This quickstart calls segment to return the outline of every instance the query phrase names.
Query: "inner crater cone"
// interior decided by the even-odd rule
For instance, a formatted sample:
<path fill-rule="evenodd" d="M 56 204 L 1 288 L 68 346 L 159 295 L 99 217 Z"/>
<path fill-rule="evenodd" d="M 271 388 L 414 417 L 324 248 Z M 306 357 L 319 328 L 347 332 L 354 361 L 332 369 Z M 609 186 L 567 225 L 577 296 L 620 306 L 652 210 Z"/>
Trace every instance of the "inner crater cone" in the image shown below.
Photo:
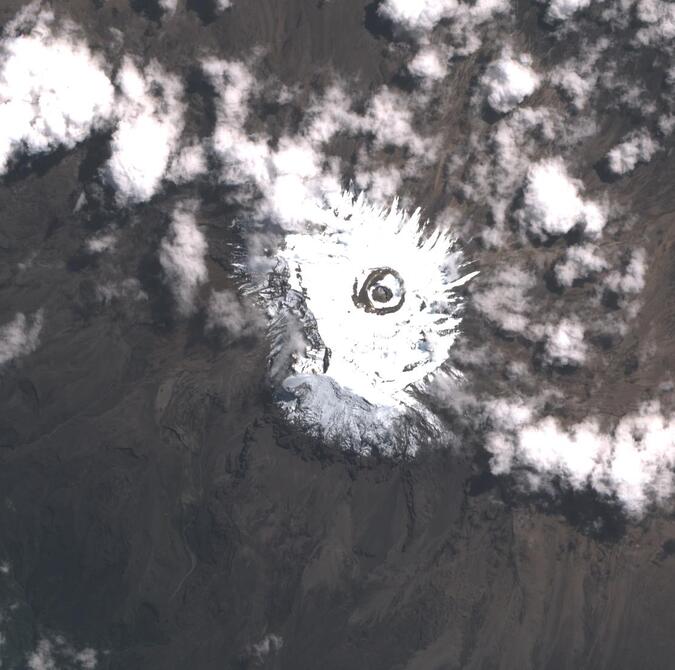
<path fill-rule="evenodd" d="M 385 286 L 378 285 L 373 288 L 372 293 L 372 299 L 380 303 L 386 303 L 390 301 L 393 297 L 393 293 L 390 289 Z"/>
<path fill-rule="evenodd" d="M 397 271 L 391 268 L 384 267 L 371 270 L 359 289 L 357 278 L 354 283 L 353 300 L 355 305 L 369 313 L 382 315 L 397 312 L 405 302 L 405 291 L 403 279 Z"/>

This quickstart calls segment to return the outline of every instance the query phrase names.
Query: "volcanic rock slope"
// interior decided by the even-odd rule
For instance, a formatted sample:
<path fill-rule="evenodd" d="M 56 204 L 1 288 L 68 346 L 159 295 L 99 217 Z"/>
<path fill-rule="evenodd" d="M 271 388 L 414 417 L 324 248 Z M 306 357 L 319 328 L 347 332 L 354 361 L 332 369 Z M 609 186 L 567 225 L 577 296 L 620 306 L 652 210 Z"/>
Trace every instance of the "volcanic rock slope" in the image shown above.
<path fill-rule="evenodd" d="M 19 160 L 5 176 L 0 192 L 0 310 L 5 324 L 17 313 L 44 314 L 39 347 L 2 368 L 0 379 L 0 587 L 2 668 L 83 667 L 132 670 L 271 668 L 300 670 L 669 668 L 674 661 L 675 525 L 667 509 L 651 510 L 639 520 L 590 491 L 551 490 L 535 495 L 524 493 L 509 476 L 494 477 L 474 424 L 464 427 L 456 418 L 451 447 L 425 450 L 412 460 L 357 456 L 310 439 L 278 417 L 267 377 L 269 345 L 259 332 L 235 339 L 210 336 L 203 313 L 177 318 L 157 254 L 175 207 L 188 198 L 199 200 L 198 223 L 209 239 L 207 263 L 211 286 L 226 290 L 236 286 L 232 249 L 241 243 L 228 186 L 208 180 L 167 186 L 149 202 L 118 208 L 96 190 L 96 175 L 110 154 L 110 132 L 104 128 L 73 147 Z M 235 0 L 230 8 L 189 0 L 170 15 L 151 2 L 62 0 L 54 10 L 78 23 L 91 47 L 117 68 L 124 54 L 159 62 L 187 86 L 186 128 L 197 138 L 208 139 L 216 124 L 215 93 L 197 65 L 202 57 L 240 58 L 258 46 L 258 77 L 281 82 L 306 100 L 338 74 L 362 97 L 384 85 L 414 97 L 417 84 L 404 69 L 416 43 L 377 12 L 377 5 L 351 0 Z M 590 408 L 599 416 L 621 416 L 649 397 L 673 362 L 673 158 L 669 143 L 656 158 L 627 179 L 608 180 L 597 164 L 637 121 L 608 100 L 596 119 L 597 128 L 575 151 L 588 197 L 606 193 L 635 217 L 606 244 L 645 246 L 650 258 L 638 316 L 597 343 L 599 354 L 580 369 L 542 367 L 540 349 L 529 339 L 505 332 L 469 307 L 461 352 L 489 348 L 507 360 L 530 366 L 530 384 L 555 384 L 566 400 L 567 418 L 581 419 Z M 436 133 L 435 157 L 406 181 L 407 196 L 433 216 L 453 201 L 467 221 L 479 221 L 483 213 L 453 190 L 451 177 L 471 155 L 470 135 L 486 135 L 499 119 L 472 103 L 484 65 L 501 52 L 498 27 L 486 27 L 481 48 L 455 60 L 421 122 Z M 543 18 L 545 7 L 522 1 L 513 7 L 513 40 L 541 62 L 559 62 L 578 45 L 578 33 L 560 40 Z M 554 249 L 564 249 L 569 239 L 530 243 L 503 250 L 482 243 L 474 229 L 465 235 L 467 254 L 480 255 L 481 271 L 514 258 L 546 271 Z M 505 369 L 465 356 L 464 371 L 475 394 L 515 385 Z M 302 104 L 259 104 L 251 128 L 293 127 L 303 116 Z M 662 87 L 660 53 L 640 51 L 633 72 L 650 92 Z M 88 255 L 84 243 L 113 223 L 122 232 L 112 258 Z M 543 282 L 532 290 L 533 300 L 554 302 L 561 288 Z M 358 152 L 354 139 L 337 137 L 333 151 L 347 160 Z M 23 3 L 4 0 L 0 22 L 10 22 Z M 592 287 L 577 285 L 567 304 L 583 305 Z M 561 106 L 552 86 L 535 92 L 542 103 Z M 596 40 L 606 29 L 590 20 L 588 36 Z M 620 310 L 609 294 L 602 314 Z M 87 206 L 76 206 L 85 191 Z"/>

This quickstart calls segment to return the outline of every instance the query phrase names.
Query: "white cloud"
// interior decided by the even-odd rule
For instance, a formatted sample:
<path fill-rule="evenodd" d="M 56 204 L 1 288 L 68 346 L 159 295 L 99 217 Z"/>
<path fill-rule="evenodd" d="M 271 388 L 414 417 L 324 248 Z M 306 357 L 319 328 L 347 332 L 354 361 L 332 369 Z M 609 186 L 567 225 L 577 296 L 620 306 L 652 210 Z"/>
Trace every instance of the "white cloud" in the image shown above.
<path fill-rule="evenodd" d="M 169 14 L 175 13 L 177 6 L 177 0 L 159 0 L 159 4 L 162 9 Z"/>
<path fill-rule="evenodd" d="M 597 85 L 598 76 L 596 72 L 580 72 L 575 67 L 576 63 L 569 63 L 556 67 L 550 74 L 550 81 L 559 89 L 561 89 L 577 110 L 581 110 L 587 105 L 590 98 Z"/>
<path fill-rule="evenodd" d="M 221 122 L 237 123 L 238 126 L 242 126 L 248 114 L 248 100 L 250 96 L 257 88 L 257 84 L 248 67 L 242 61 L 226 61 L 214 59 L 209 59 L 202 62 L 202 69 L 211 79 L 219 95 L 220 106 L 219 110 Z"/>
<path fill-rule="evenodd" d="M 544 338 L 546 356 L 549 362 L 555 365 L 577 366 L 583 364 L 587 355 L 587 346 L 584 341 L 584 328 L 581 322 L 575 318 L 563 318 L 556 324 L 547 324 L 535 330 L 540 338 Z"/>
<path fill-rule="evenodd" d="M 530 316 L 531 302 L 526 295 L 536 284 L 535 278 L 530 274 L 516 267 L 500 269 L 487 283 L 487 288 L 480 288 L 473 296 L 473 304 L 494 323 L 507 332 L 526 334 L 530 325 Z"/>
<path fill-rule="evenodd" d="M 528 171 L 524 193 L 524 203 L 519 215 L 520 222 L 538 237 L 545 237 L 565 234 L 579 224 L 583 224 L 585 232 L 590 235 L 595 236 L 601 232 L 606 222 L 604 213 L 597 204 L 582 199 L 578 192 L 583 188 L 581 182 L 570 178 L 561 159 L 545 159 L 532 166 Z"/>
<path fill-rule="evenodd" d="M 427 156 L 431 161 L 436 151 L 435 141 L 431 138 L 423 138 L 416 132 L 412 110 L 403 94 L 393 91 L 384 85 L 371 99 L 364 119 L 361 125 L 361 129 L 374 134 L 376 147 L 385 147 L 389 145 L 407 147 L 414 154 L 418 156 Z"/>
<path fill-rule="evenodd" d="M 66 23 L 57 29 L 52 11 L 40 11 L 38 3 L 31 3 L 5 30 L 6 37 L 0 44 L 0 174 L 6 171 L 13 156 L 23 153 L 33 154 L 53 150 L 61 145 L 70 148 L 87 138 L 92 129 L 102 126 L 112 115 L 114 91 L 100 59 L 92 54 L 85 42 L 76 36 L 75 26 Z"/>
<path fill-rule="evenodd" d="M 598 84 L 601 77 L 611 77 L 609 66 L 598 63 L 611 43 L 607 37 L 594 37 L 592 41 L 586 42 L 578 49 L 578 56 L 569 58 L 549 71 L 548 76 L 552 84 L 562 91 L 576 109 L 580 110 L 587 106 L 595 92 L 602 89 Z"/>
<path fill-rule="evenodd" d="M 576 109 L 580 110 L 587 104 L 590 94 L 594 88 L 595 84 L 593 80 L 582 77 L 579 73 L 574 70 L 561 67 L 555 70 L 551 75 L 551 80 L 553 84 L 564 91 Z"/>
<path fill-rule="evenodd" d="M 225 290 L 221 291 L 213 291 L 208 304 L 206 330 L 223 330 L 233 337 L 244 337 L 261 330 L 263 325 L 262 318 L 254 309 L 252 305 L 244 304 L 233 291 Z"/>
<path fill-rule="evenodd" d="M 532 60 L 527 56 L 522 56 L 516 60 L 507 53 L 499 59 L 489 64 L 481 80 L 485 89 L 485 93 L 488 104 L 497 112 L 505 113 L 513 109 L 527 97 L 533 93 L 539 84 L 539 77 L 530 66 Z"/>
<path fill-rule="evenodd" d="M 486 21 L 494 15 L 508 11 L 510 7 L 509 3 L 502 0 L 479 0 L 472 4 L 454 0 L 385 0 L 378 8 L 379 12 L 394 22 L 409 30 L 419 33 L 425 33 L 430 31 L 440 22 L 445 19 L 452 19 L 454 23 L 460 23 L 465 30 L 472 32 L 475 27 Z M 475 51 L 476 44 L 471 48 Z"/>
<path fill-rule="evenodd" d="M 493 431 L 489 437 L 486 446 L 493 456 L 490 468 L 497 474 L 534 472 L 536 476 L 525 479 L 539 488 L 558 476 L 571 488 L 579 490 L 591 487 L 601 495 L 616 499 L 631 515 L 640 516 L 646 512 L 650 505 L 668 503 L 675 490 L 674 469 L 675 465 L 675 423 L 663 415 L 657 403 L 642 404 L 636 413 L 627 415 L 620 419 L 612 430 L 606 432 L 601 429 L 599 420 L 592 417 L 582 422 L 565 427 L 552 417 L 536 418 L 533 408 L 523 403 L 515 403 L 501 400 L 490 403 L 489 411 L 493 424 Z"/>
<path fill-rule="evenodd" d="M 596 247 L 590 243 L 580 246 L 569 247 L 563 260 L 555 266 L 555 272 L 557 280 L 561 286 L 570 287 L 576 279 L 584 279 L 593 273 L 598 272 L 607 268 L 607 261 L 599 255 Z"/>
<path fill-rule="evenodd" d="M 511 0 L 480 0 L 465 2 L 461 0 L 384 0 L 378 7 L 378 12 L 427 47 L 432 41 L 442 52 L 444 61 L 456 57 L 464 57 L 476 52 L 481 47 L 482 41 L 481 26 L 495 22 L 499 16 L 508 14 L 511 10 Z M 440 75 L 439 71 L 435 66 L 430 71 Z M 429 70 L 429 62 L 425 65 Z"/>
<path fill-rule="evenodd" d="M 451 16 L 457 9 L 457 0 L 386 0 L 379 7 L 378 11 L 393 21 L 402 25 L 409 29 L 416 30 L 430 31 L 441 19 Z"/>
<path fill-rule="evenodd" d="M 314 144 L 320 145 L 329 141 L 335 135 L 341 131 L 356 132 L 363 125 L 363 118 L 352 110 L 352 101 L 342 85 L 334 84 L 327 89 L 322 95 L 315 98 L 307 113 L 306 120 L 306 126 L 303 135 Z"/>
<path fill-rule="evenodd" d="M 421 78 L 433 81 L 443 79 L 447 73 L 447 57 L 443 56 L 439 49 L 429 46 L 423 46 L 417 53 L 407 66 L 411 74 Z"/>
<path fill-rule="evenodd" d="M 237 196 L 241 202 L 248 202 L 255 210 L 258 219 L 271 218 L 288 230 L 295 230 L 310 221 L 316 223 L 327 215 L 326 203 L 340 200 L 342 189 L 341 166 L 339 158 L 326 156 L 324 145 L 340 132 L 367 137 L 375 149 L 382 150 L 392 145 L 406 149 L 408 154 L 405 171 L 414 171 L 433 160 L 436 152 L 436 141 L 418 134 L 412 104 L 406 97 L 385 87 L 378 90 L 368 102 L 362 115 L 352 112 L 350 99 L 339 86 L 333 86 L 309 105 L 296 135 L 283 134 L 275 144 L 266 135 L 249 132 L 246 127 L 249 115 L 249 103 L 259 89 L 247 66 L 240 62 L 206 61 L 203 66 L 219 94 L 217 127 L 213 139 L 213 148 L 222 165 L 222 180 L 239 187 Z M 396 181 L 400 183 L 392 169 L 373 167 L 367 153 L 361 152 L 355 170 L 359 183 L 370 186 L 381 193 Z"/>
<path fill-rule="evenodd" d="M 547 109 L 523 107 L 513 110 L 511 114 L 494 124 L 487 139 L 477 135 L 471 139 L 475 154 L 469 175 L 469 181 L 463 184 L 463 192 L 468 199 L 489 206 L 494 225 L 480 232 L 484 242 L 493 248 L 503 245 L 508 232 L 505 228 L 507 215 L 517 191 L 521 187 L 531 163 L 532 157 L 537 154 L 541 144 L 547 144 L 555 138 L 560 126 L 559 119 Z M 464 166 L 464 159 L 458 163 Z"/>
<path fill-rule="evenodd" d="M 246 66 L 242 62 L 206 61 L 203 66 L 219 93 L 218 120 L 213 140 L 213 147 L 222 164 L 222 180 L 241 187 L 241 198 L 249 194 L 255 199 L 259 217 L 272 216 L 282 225 L 291 228 L 303 223 L 320 208 L 324 192 L 337 191 L 339 186 L 334 176 L 323 170 L 322 157 L 306 137 L 293 138 L 286 136 L 280 139 L 276 150 L 271 149 L 268 137 L 256 137 L 246 131 L 249 98 L 257 88 L 256 82 Z M 264 195 L 261 201 L 255 197 L 259 194 Z M 250 193 L 252 187 L 256 193 Z"/>
<path fill-rule="evenodd" d="M 186 146 L 177 153 L 172 161 L 166 178 L 176 183 L 187 183 L 194 180 L 198 176 L 204 174 L 208 169 L 207 156 L 204 147 L 200 144 L 193 144 Z"/>
<path fill-rule="evenodd" d="M 592 0 L 550 0 L 546 13 L 547 20 L 551 22 L 564 22 L 571 18 L 576 12 L 589 6 Z"/>
<path fill-rule="evenodd" d="M 74 648 L 60 635 L 52 635 L 48 637 L 44 637 L 39 640 L 36 649 L 26 658 L 28 670 L 72 670 L 95 670 L 98 664 L 97 652 L 91 648 L 85 648 L 79 651 Z"/>
<path fill-rule="evenodd" d="M 40 641 L 36 649 L 28 658 L 28 666 L 30 670 L 57 670 L 56 662 L 53 656 L 51 644 L 47 639 Z"/>
<path fill-rule="evenodd" d="M 648 45 L 671 41 L 675 36 L 675 4 L 661 0 L 639 0 L 636 6 L 636 16 L 641 23 L 645 24 L 636 34 L 636 38 L 637 42 L 643 45 Z"/>
<path fill-rule="evenodd" d="M 608 152 L 607 159 L 608 165 L 611 171 L 618 175 L 623 175 L 633 170 L 639 162 L 648 162 L 656 152 L 659 147 L 656 141 L 645 131 L 638 131 L 631 134 L 621 143 Z"/>
<path fill-rule="evenodd" d="M 259 659 L 262 659 L 270 654 L 279 651 L 283 646 L 284 642 L 282 636 L 275 634 L 267 634 L 257 643 L 251 646 L 251 653 Z"/>
<path fill-rule="evenodd" d="M 74 660 L 81 665 L 82 670 L 94 670 L 98 664 L 97 653 L 93 648 L 86 648 L 75 653 Z"/>
<path fill-rule="evenodd" d="M 232 0 L 216 0 L 216 4 L 218 9 L 222 11 L 223 10 L 227 9 L 233 6 Z"/>
<path fill-rule="evenodd" d="M 157 192 L 164 177 L 172 154 L 176 149 L 184 123 L 183 116 L 184 110 L 182 86 L 177 78 L 169 75 L 154 61 L 142 72 L 127 56 L 117 77 L 121 93 L 117 100 L 118 125 L 112 140 L 112 154 L 106 168 L 108 176 L 117 190 L 118 201 L 123 204 L 148 200 Z"/>
<path fill-rule="evenodd" d="M 117 236 L 116 232 L 109 232 L 97 235 L 91 238 L 86 241 L 86 247 L 89 252 L 97 254 L 113 250 L 117 243 Z"/>
<path fill-rule="evenodd" d="M 168 235 L 162 241 L 159 257 L 165 280 L 173 292 L 178 313 L 183 316 L 189 316 L 196 310 L 195 302 L 199 286 L 208 281 L 208 272 L 205 260 L 207 249 L 206 239 L 197 226 L 195 216 L 196 204 L 191 201 L 175 208 Z"/>
<path fill-rule="evenodd" d="M 120 281 L 114 281 L 103 284 L 97 286 L 96 293 L 99 300 L 105 304 L 108 304 L 117 299 L 128 298 L 135 301 L 148 300 L 147 294 L 141 289 L 141 285 L 138 279 L 134 278 L 127 278 Z"/>
<path fill-rule="evenodd" d="M 569 317 L 540 324 L 541 317 L 533 315 L 533 300 L 529 292 L 538 284 L 534 276 L 516 267 L 499 269 L 487 282 L 485 286 L 478 284 L 473 296 L 473 305 L 492 322 L 508 333 L 516 333 L 533 342 L 542 341 L 546 362 L 555 365 L 582 365 L 587 355 L 587 346 L 584 341 L 584 326 L 577 318 Z"/>
<path fill-rule="evenodd" d="M 623 271 L 613 271 L 605 280 L 606 285 L 611 289 L 622 294 L 635 294 L 640 292 L 643 288 L 645 284 L 646 266 L 646 254 L 644 249 L 636 249 L 631 254 L 630 260 Z"/>
<path fill-rule="evenodd" d="M 672 133 L 675 128 L 675 115 L 669 114 L 664 114 L 659 117 L 658 122 L 658 128 L 660 133 L 666 137 Z"/>
<path fill-rule="evenodd" d="M 403 172 L 396 167 L 392 166 L 376 167 L 378 168 L 370 169 L 364 166 L 367 165 L 367 159 L 359 161 L 355 174 L 355 182 L 359 189 L 367 192 L 370 200 L 379 205 L 384 205 L 391 202 L 397 195 L 401 189 L 403 178 Z"/>
<path fill-rule="evenodd" d="M 39 343 L 39 337 L 43 324 L 43 310 L 38 310 L 29 321 L 23 313 L 17 313 L 12 321 L 0 327 L 0 366 L 5 364 L 19 357 L 32 353 L 37 347 Z"/>

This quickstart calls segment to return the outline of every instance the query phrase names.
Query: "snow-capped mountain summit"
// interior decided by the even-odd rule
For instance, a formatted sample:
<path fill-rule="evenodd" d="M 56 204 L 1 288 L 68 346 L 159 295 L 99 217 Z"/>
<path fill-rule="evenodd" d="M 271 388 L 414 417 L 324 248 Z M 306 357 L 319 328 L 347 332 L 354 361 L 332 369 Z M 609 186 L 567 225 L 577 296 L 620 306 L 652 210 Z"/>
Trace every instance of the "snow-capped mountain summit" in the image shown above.
<path fill-rule="evenodd" d="M 364 196 L 345 192 L 326 209 L 326 216 L 320 224 L 309 223 L 304 231 L 288 234 L 271 276 L 266 294 L 271 301 L 273 344 L 271 369 L 280 370 L 279 355 L 292 355 L 281 404 L 291 419 L 306 425 L 323 436 L 339 436 L 342 443 L 365 451 L 379 441 L 376 435 L 385 436 L 390 450 L 412 448 L 409 431 L 403 430 L 407 445 L 395 445 L 396 426 L 404 425 L 406 412 L 427 413 L 409 392 L 443 364 L 456 337 L 461 318 L 462 299 L 456 290 L 478 273 L 467 271 L 462 255 L 449 232 L 425 232 L 419 209 L 408 215 L 395 201 L 389 210 L 370 204 Z M 295 337 L 296 347 L 288 346 Z"/>

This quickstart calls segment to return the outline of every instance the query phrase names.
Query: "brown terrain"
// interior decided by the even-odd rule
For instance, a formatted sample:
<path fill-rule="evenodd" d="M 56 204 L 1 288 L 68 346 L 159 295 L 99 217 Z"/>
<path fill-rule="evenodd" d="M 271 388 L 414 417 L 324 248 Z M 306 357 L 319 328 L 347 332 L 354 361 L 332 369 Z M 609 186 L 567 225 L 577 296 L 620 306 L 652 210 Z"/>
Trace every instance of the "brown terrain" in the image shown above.
<path fill-rule="evenodd" d="M 95 647 L 104 670 L 217 670 L 258 667 L 291 670 L 630 670 L 675 668 L 675 524 L 668 511 L 654 511 L 638 522 L 592 494 L 525 495 L 509 479 L 490 476 L 479 433 L 457 427 L 453 448 L 430 450 L 411 460 L 359 459 L 304 437 L 277 417 L 266 378 L 267 345 L 262 337 L 224 343 L 204 335 L 202 316 L 183 323 L 172 318 L 155 253 L 174 204 L 186 196 L 201 198 L 200 222 L 208 227 L 212 285 L 231 286 L 232 209 L 209 183 L 170 188 L 148 204 L 120 212 L 102 204 L 95 212 L 72 213 L 79 194 L 106 157 L 106 137 L 95 137 L 76 148 L 18 166 L 0 188 L 0 301 L 5 322 L 17 311 L 32 312 L 43 305 L 49 317 L 38 350 L 0 374 L 0 556 L 12 569 L 0 578 L 0 605 L 6 626 L 1 667 L 24 669 L 25 657 L 45 630 L 61 633 L 75 645 Z M 188 0 L 171 19 L 163 19 L 155 4 L 123 0 L 63 0 L 57 11 L 81 24 L 90 44 L 116 63 L 126 51 L 160 62 L 188 82 L 189 129 L 205 138 L 213 131 L 213 96 L 194 64 L 203 54 L 238 57 L 261 45 L 261 73 L 310 92 L 336 73 L 351 80 L 362 95 L 383 84 L 405 87 L 400 75 L 409 43 L 393 44 L 390 28 L 361 0 L 234 0 L 233 8 L 217 15 L 207 1 Z M 675 364 L 673 267 L 675 193 L 672 149 L 664 151 L 634 177 L 606 184 L 594 166 L 633 122 L 609 106 L 597 135 L 580 150 L 587 193 L 605 192 L 633 215 L 632 224 L 617 228 L 607 244 L 646 246 L 649 262 L 641 310 L 625 334 L 602 341 L 590 365 L 575 372 L 538 369 L 533 344 L 503 334 L 470 312 L 465 340 L 531 366 L 532 381 L 556 385 L 567 399 L 567 418 L 578 419 L 590 413 L 618 417 L 652 396 Z M 432 216 L 456 196 L 445 175 L 447 157 L 463 151 L 468 130 L 489 125 L 471 117 L 470 95 L 480 68 L 497 49 L 498 25 L 477 53 L 457 63 L 427 122 L 444 136 L 439 162 L 407 187 Z M 541 7 L 518 2 L 513 39 L 543 61 L 554 62 L 571 44 L 554 40 L 540 21 Z M 565 242 L 489 251 L 476 238 L 466 244 L 484 267 L 510 256 L 544 271 Z M 95 282 L 118 271 L 140 279 L 149 301 L 102 304 L 95 297 Z M 114 218 L 126 228 L 113 263 L 83 256 L 83 239 Z M 471 384 L 481 393 L 507 394 L 510 382 L 502 370 L 471 368 Z M 269 109 L 255 121 L 268 127 L 293 123 L 292 112 Z M 536 300 L 554 307 L 559 294 L 542 285 L 535 289 Z M 0 24 L 10 19 L 23 2 L 6 0 L 0 8 Z M 568 300 L 580 303 L 594 288 L 587 284 L 568 289 Z M 284 640 L 263 654 L 254 647 L 271 634 Z M 346 138 L 334 150 L 348 156 L 356 147 Z M 109 28 L 122 30 L 122 44 L 111 41 Z M 556 95 L 545 87 L 537 95 L 542 103 Z M 32 265 L 21 273 L 16 267 L 33 254 Z"/>

